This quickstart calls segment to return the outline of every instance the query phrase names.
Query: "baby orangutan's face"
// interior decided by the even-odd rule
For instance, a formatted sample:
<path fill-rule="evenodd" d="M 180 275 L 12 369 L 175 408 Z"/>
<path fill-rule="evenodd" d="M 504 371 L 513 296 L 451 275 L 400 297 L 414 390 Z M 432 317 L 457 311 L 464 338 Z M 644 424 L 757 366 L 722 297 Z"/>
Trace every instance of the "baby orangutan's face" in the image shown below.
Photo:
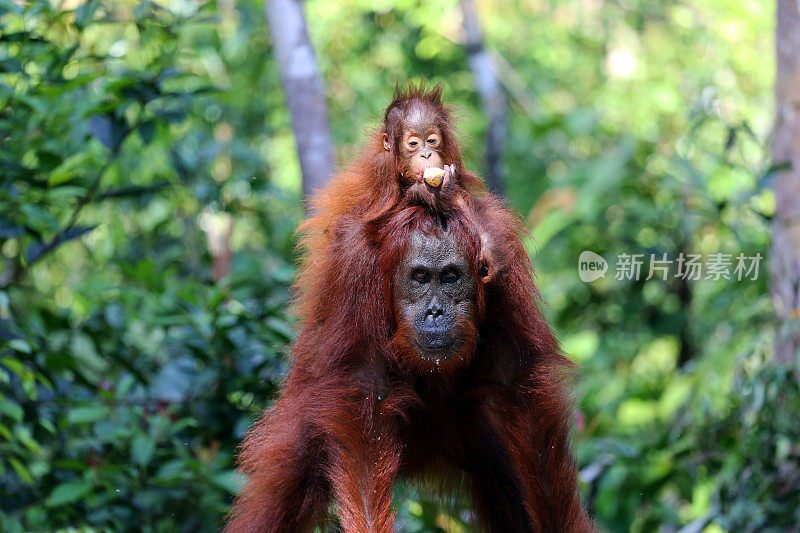
<path fill-rule="evenodd" d="M 435 109 L 425 102 L 417 100 L 411 103 L 402 118 L 402 137 L 399 144 L 399 152 L 401 156 L 400 167 L 405 178 L 411 180 L 421 175 L 426 168 L 442 168 L 444 164 L 442 157 L 443 139 L 437 122 L 438 116 Z M 387 150 L 391 148 L 390 139 L 384 137 L 384 145 Z"/>

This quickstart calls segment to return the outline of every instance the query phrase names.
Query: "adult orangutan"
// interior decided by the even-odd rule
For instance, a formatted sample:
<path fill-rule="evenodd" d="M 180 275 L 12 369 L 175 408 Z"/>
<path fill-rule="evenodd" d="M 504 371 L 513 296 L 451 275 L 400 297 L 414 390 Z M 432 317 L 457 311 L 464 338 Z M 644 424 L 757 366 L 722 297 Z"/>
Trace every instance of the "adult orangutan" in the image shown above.
<path fill-rule="evenodd" d="M 302 241 L 306 254 L 297 284 L 300 332 L 292 350 L 294 362 L 278 402 L 255 424 L 244 441 L 238 465 L 249 478 L 233 507 L 227 532 L 304 532 L 323 522 L 330 503 L 335 501 L 344 532 L 393 531 L 392 486 L 399 477 L 454 490 L 465 486 L 480 524 L 490 532 L 594 530 L 579 502 L 576 466 L 568 445 L 572 406 L 567 391 L 571 368 L 540 311 L 530 262 L 521 243 L 522 226 L 498 200 L 482 192 L 479 179 L 463 170 L 447 116 L 437 125 L 439 166 L 448 166 L 445 186 L 431 191 L 421 180 L 408 139 L 418 136 L 428 144 L 429 133 L 415 116 L 427 116 L 426 93 L 412 93 L 412 98 L 390 105 L 385 126 L 371 148 L 316 198 L 316 215 L 304 224 Z"/>

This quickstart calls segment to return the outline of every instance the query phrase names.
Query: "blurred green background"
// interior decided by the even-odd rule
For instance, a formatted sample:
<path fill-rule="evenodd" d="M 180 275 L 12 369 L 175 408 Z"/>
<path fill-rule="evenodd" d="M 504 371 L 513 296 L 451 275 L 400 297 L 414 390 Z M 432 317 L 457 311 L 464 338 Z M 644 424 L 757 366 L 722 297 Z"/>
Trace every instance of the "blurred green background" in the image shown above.
<path fill-rule="evenodd" d="M 273 398 L 288 364 L 285 353 L 294 333 L 286 308 L 295 262 L 293 231 L 303 216 L 299 164 L 262 5 L 254 0 L 88 1 L 0 0 L 0 527 L 0 531 L 215 531 L 240 484 L 232 468 L 236 447 L 248 425 Z M 768 146 L 772 119 L 774 5 L 760 0 L 526 0 L 477 2 L 487 46 L 503 59 L 510 112 L 504 163 L 508 198 L 534 232 L 530 247 L 550 317 L 566 350 L 583 369 L 574 441 L 581 467 L 583 499 L 606 531 L 797 531 L 800 524 L 800 396 L 796 369 L 771 364 L 773 321 L 764 262 L 757 281 L 616 281 L 612 275 L 587 285 L 577 277 L 577 259 L 587 249 L 610 259 L 621 253 L 724 253 L 766 256 L 774 204 Z M 386 106 L 396 82 L 422 78 L 446 83 L 446 99 L 457 106 L 467 167 L 482 173 L 485 124 L 461 39 L 457 1 L 309 0 L 304 8 L 326 89 L 337 160 L 347 161 Z M 401 531 L 470 531 L 461 501 L 443 507 L 402 485 L 397 498 Z M 215 241 L 230 228 L 231 275 L 214 281 Z"/>

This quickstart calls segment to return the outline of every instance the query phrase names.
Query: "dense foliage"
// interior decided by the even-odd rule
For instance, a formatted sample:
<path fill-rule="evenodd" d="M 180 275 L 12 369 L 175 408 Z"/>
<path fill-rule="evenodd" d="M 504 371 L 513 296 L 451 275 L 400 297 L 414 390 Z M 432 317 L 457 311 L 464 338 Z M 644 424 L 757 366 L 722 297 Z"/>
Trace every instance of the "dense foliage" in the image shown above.
<path fill-rule="evenodd" d="M 210 531 L 217 529 L 238 483 L 231 465 L 236 446 L 249 423 L 271 399 L 287 364 L 284 354 L 293 332 L 287 306 L 294 261 L 292 232 L 302 217 L 298 160 L 260 3 L 256 2 L 0 1 L 0 531 L 65 529 Z M 771 317 L 764 261 L 757 280 L 683 280 L 673 277 L 618 281 L 613 272 L 619 254 L 651 255 L 766 254 L 773 205 L 767 149 L 772 81 L 772 9 L 764 2 L 540 0 L 477 4 L 510 101 L 509 138 L 505 156 L 509 201 L 527 219 L 535 238 L 530 247 L 551 318 L 568 352 L 584 368 L 575 442 L 583 469 L 584 495 L 601 525 L 610 531 L 752 531 L 793 529 L 800 525 L 800 393 L 797 370 L 770 365 Z M 458 105 L 468 166 L 481 170 L 483 120 L 460 38 L 458 2 L 307 1 L 309 27 L 330 98 L 331 125 L 339 159 L 348 159 L 389 98 L 396 81 L 423 76 L 447 83 L 447 98 Z M 464 531 L 469 513 L 459 500 L 442 512 L 426 497 L 399 486 L 400 520 L 404 531 Z M 578 257 L 584 249 L 599 253 L 611 264 L 607 277 L 585 284 L 578 276 Z M 227 247 L 233 251 L 229 274 L 224 267 Z"/>
<path fill-rule="evenodd" d="M 39 530 L 83 525 L 112 530 L 134 529 L 199 531 L 216 529 L 237 485 L 230 465 L 235 446 L 249 423 L 273 392 L 283 368 L 279 358 L 292 333 L 285 317 L 291 232 L 301 210 L 269 181 L 261 149 L 272 131 L 265 118 L 268 97 L 245 102 L 229 85 L 275 93 L 269 68 L 248 69 L 241 61 L 267 57 L 262 28 L 227 27 L 210 12 L 188 4 L 175 13 L 148 2 L 137 5 L 89 3 L 69 12 L 44 2 L 4 5 L 2 45 L 2 186 L 3 290 L 0 294 L 2 323 L 1 480 L 2 530 Z M 209 242 L 228 219 L 235 216 L 237 253 L 229 276 L 218 284 L 211 278 Z M 228 85 L 207 73 L 212 67 L 232 71 Z M 226 46 L 224 59 L 214 50 Z"/>

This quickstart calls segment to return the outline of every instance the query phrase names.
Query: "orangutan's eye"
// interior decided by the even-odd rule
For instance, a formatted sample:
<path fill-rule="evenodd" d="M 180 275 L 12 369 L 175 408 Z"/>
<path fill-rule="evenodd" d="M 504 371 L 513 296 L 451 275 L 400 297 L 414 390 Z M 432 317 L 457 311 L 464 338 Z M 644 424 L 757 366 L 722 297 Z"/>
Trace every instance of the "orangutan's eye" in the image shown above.
<path fill-rule="evenodd" d="M 430 273 L 424 270 L 415 270 L 412 274 L 412 279 L 420 284 L 424 284 L 430 282 Z"/>
<path fill-rule="evenodd" d="M 449 284 L 454 283 L 459 280 L 460 276 L 459 272 L 454 269 L 450 269 L 452 270 L 448 270 L 442 274 L 441 279 L 442 283 Z"/>

